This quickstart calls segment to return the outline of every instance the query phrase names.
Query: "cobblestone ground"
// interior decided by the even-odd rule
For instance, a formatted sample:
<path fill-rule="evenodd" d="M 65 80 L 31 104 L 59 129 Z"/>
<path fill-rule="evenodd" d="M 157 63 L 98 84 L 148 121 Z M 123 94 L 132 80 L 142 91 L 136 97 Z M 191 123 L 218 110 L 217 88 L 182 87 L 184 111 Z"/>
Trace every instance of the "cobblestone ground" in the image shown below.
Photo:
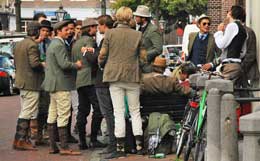
<path fill-rule="evenodd" d="M 39 151 L 17 151 L 12 149 L 12 144 L 14 136 L 17 118 L 20 108 L 19 100 L 19 96 L 12 96 L 10 97 L 0 96 L 0 161 L 104 161 L 103 156 L 98 153 L 102 150 L 90 150 L 82 151 L 82 156 L 61 156 L 58 154 L 52 155 L 48 154 L 48 147 L 39 147 Z M 174 155 L 169 155 L 163 159 L 152 159 L 147 156 L 128 155 L 128 157 L 120 159 L 115 159 L 111 161 L 148 161 L 152 160 L 169 161 L 174 161 Z M 78 148 L 77 144 L 70 145 L 75 149 Z"/>

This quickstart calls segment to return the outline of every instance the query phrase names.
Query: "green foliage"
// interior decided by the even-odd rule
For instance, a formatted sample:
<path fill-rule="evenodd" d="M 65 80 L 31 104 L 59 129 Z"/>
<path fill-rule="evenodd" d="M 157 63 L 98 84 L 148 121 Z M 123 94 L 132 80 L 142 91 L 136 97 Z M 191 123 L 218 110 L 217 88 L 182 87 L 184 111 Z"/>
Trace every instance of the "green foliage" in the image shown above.
<path fill-rule="evenodd" d="M 141 0 L 116 0 L 116 3 L 112 3 L 111 6 L 112 9 L 116 10 L 120 8 L 121 6 L 125 6 L 129 7 L 133 10 L 135 10 L 140 3 L 141 5 Z"/>
<path fill-rule="evenodd" d="M 201 15 L 201 14 L 206 12 L 208 0 L 116 0 L 116 3 L 115 3 L 110 6 L 114 9 L 118 9 L 122 6 L 127 6 L 134 10 L 135 10 L 138 5 L 140 4 L 144 4 L 150 7 L 151 10 L 154 15 L 158 14 L 158 18 L 159 17 L 163 16 L 165 20 L 166 19 L 170 17 L 178 17 L 184 19 L 186 19 L 189 14 L 194 15 Z M 155 12 L 158 11 L 158 13 Z"/>

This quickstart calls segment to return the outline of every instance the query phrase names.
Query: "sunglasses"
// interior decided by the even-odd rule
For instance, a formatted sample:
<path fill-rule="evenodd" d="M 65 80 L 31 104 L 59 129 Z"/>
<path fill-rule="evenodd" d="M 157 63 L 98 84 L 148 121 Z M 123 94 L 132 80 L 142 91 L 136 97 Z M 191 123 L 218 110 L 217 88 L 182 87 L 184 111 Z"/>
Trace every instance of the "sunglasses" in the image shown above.
<path fill-rule="evenodd" d="M 206 25 L 210 26 L 212 24 L 208 23 L 202 23 L 203 26 L 207 26 Z"/>

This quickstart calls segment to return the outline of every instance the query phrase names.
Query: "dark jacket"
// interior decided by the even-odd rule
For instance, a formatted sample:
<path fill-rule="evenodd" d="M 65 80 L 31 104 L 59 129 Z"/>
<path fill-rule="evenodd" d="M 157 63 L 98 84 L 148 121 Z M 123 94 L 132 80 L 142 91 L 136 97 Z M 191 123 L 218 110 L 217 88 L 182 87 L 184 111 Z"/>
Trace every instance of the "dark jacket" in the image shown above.
<path fill-rule="evenodd" d="M 16 69 L 16 79 L 15 83 L 16 87 L 17 87 L 24 90 L 33 90 L 37 91 L 40 90 L 41 84 L 43 80 L 43 74 L 44 76 L 43 67 L 40 62 L 40 52 L 38 48 L 38 44 L 30 37 L 26 37 L 26 38 L 17 44 L 14 50 L 14 57 Z"/>
<path fill-rule="evenodd" d="M 242 61 L 241 66 L 243 70 L 244 74 L 246 74 L 248 79 L 252 81 L 257 81 L 259 80 L 259 76 L 260 74 L 258 69 L 257 60 L 258 55 L 257 57 L 256 43 L 256 36 L 254 31 L 250 28 L 245 26 L 246 32 L 247 32 L 246 47 L 246 53 Z"/>

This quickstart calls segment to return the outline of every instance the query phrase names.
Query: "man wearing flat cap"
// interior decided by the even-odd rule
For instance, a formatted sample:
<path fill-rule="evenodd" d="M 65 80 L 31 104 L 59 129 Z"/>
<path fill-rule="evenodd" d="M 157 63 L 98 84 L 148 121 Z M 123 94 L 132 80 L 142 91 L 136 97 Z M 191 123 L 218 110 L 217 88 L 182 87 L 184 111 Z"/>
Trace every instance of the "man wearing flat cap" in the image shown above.
<path fill-rule="evenodd" d="M 40 61 L 40 54 L 36 40 L 39 36 L 39 32 L 40 24 L 35 21 L 28 23 L 27 30 L 27 37 L 23 40 L 17 44 L 14 50 L 14 55 L 16 70 L 16 79 L 15 84 L 20 90 L 21 105 L 21 109 L 20 113 L 18 117 L 15 138 L 13 144 L 13 149 L 26 150 L 37 150 L 32 144 L 29 138 L 29 131 L 30 129 L 29 124 L 32 119 L 36 120 L 37 115 L 38 111 L 39 95 L 40 88 L 43 78 L 43 65 Z"/>
<path fill-rule="evenodd" d="M 68 134 L 67 127 L 69 119 L 71 112 L 71 98 L 70 91 L 75 88 L 75 79 L 73 75 L 73 70 L 78 70 L 82 67 L 82 63 L 79 61 L 73 63 L 66 48 L 64 40 L 68 38 L 69 35 L 68 30 L 68 21 L 62 21 L 55 24 L 54 27 L 57 36 L 53 39 L 47 50 L 46 57 L 46 66 L 45 77 L 44 81 L 42 85 L 45 91 L 50 92 L 50 103 L 48 117 L 47 121 L 48 125 L 48 130 L 50 142 L 50 149 L 49 153 L 53 154 L 55 153 L 59 153 L 63 155 L 77 155 L 81 153 L 74 151 L 69 148 L 68 143 Z M 57 146 L 55 140 L 56 133 L 55 131 L 57 125 L 58 127 L 59 136 L 60 144 L 60 150 Z"/>
<path fill-rule="evenodd" d="M 91 135 L 90 146 L 94 148 L 100 147 L 104 147 L 105 145 L 98 141 L 97 138 L 98 131 L 100 128 L 101 122 L 103 117 L 102 117 L 96 95 L 95 86 L 95 81 L 97 66 L 92 64 L 87 59 L 87 55 L 94 53 L 97 47 L 96 42 L 94 38 L 96 34 L 97 30 L 97 26 L 98 24 L 96 20 L 92 18 L 88 18 L 83 21 L 82 26 L 82 35 L 80 39 L 76 41 L 76 42 L 73 46 L 72 51 L 73 59 L 76 61 L 80 60 L 83 64 L 83 68 L 77 72 L 76 87 L 78 92 L 79 98 L 79 103 L 77 120 L 77 124 L 79 135 L 80 145 L 79 143 L 79 148 L 83 150 L 88 148 L 86 142 L 86 127 L 87 121 L 86 119 L 89 114 L 91 109 L 91 104 L 93 108 L 93 112 L 91 126 Z M 82 55 L 81 49 L 83 46 L 85 50 Z"/>
<path fill-rule="evenodd" d="M 156 56 L 160 55 L 162 51 L 162 47 L 163 43 L 162 40 L 162 36 L 158 28 L 150 22 L 151 16 L 151 14 L 148 7 L 144 5 L 139 5 L 136 10 L 137 11 L 132 14 L 135 16 L 136 23 L 140 26 L 138 30 L 142 32 L 143 33 L 142 40 L 142 49 L 143 47 L 146 51 L 147 57 L 147 64 L 141 64 L 143 73 L 147 73 L 152 72 L 151 64 L 154 60 Z"/>
<path fill-rule="evenodd" d="M 190 33 L 189 37 L 188 50 L 188 56 L 187 60 L 191 61 L 193 63 L 197 66 L 198 64 L 203 65 L 205 70 L 209 70 L 215 67 L 217 63 L 213 62 L 213 59 L 218 57 L 221 51 L 217 48 L 213 34 L 211 34 L 209 30 L 210 28 L 211 21 L 210 17 L 205 15 L 206 14 L 203 14 L 198 18 L 197 25 L 200 31 L 196 32 Z"/>
<path fill-rule="evenodd" d="M 158 56 L 155 59 L 155 60 L 152 65 L 153 72 L 151 73 L 145 74 L 143 75 L 143 79 L 141 85 L 141 90 L 142 94 L 170 94 L 174 92 L 176 92 L 180 94 L 181 95 L 185 95 L 192 96 L 196 93 L 189 87 L 180 85 L 176 80 L 176 78 L 170 77 L 163 74 L 164 70 L 165 72 L 166 64 L 166 59 Z"/>

